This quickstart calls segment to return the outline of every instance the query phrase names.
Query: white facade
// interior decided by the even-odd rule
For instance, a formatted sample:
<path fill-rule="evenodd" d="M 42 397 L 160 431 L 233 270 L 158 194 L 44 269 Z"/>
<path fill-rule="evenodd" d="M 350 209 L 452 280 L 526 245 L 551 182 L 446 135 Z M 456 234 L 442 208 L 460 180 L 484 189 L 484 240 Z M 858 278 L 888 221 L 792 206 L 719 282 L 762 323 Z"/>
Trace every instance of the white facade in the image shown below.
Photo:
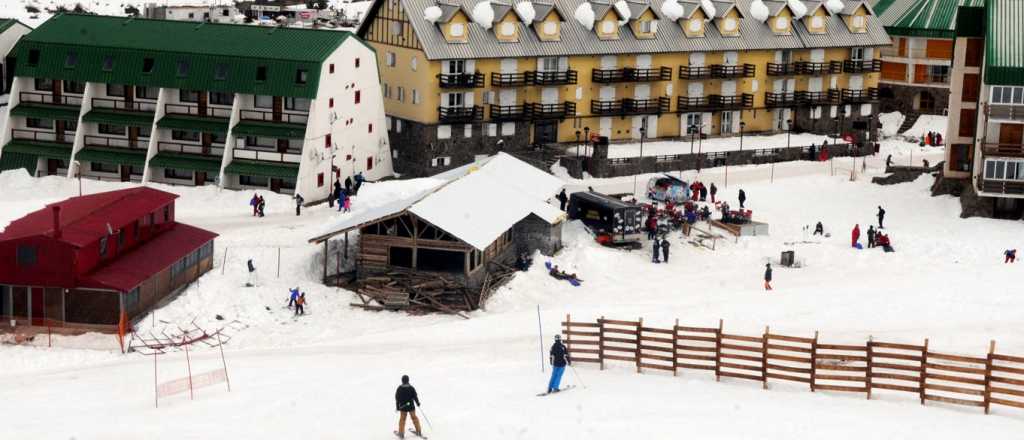
<path fill-rule="evenodd" d="M 6 64 L 7 57 L 15 45 L 20 39 L 24 35 L 31 31 L 31 28 L 20 22 L 16 22 L 0 34 L 0 93 L 4 93 L 8 92 L 6 84 L 7 72 L 8 67 Z"/>

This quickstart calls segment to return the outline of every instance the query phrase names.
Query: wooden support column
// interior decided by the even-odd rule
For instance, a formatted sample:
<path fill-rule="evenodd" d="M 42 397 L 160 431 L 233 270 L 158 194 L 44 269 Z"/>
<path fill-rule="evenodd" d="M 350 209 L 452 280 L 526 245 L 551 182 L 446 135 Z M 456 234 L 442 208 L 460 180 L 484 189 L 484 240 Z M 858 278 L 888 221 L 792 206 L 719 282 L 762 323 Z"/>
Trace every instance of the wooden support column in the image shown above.
<path fill-rule="evenodd" d="M 679 339 L 679 321 L 677 317 L 673 330 L 673 342 L 672 346 L 673 348 L 672 352 L 673 364 L 673 376 L 677 376 L 679 365 L 678 359 Z"/>
<path fill-rule="evenodd" d="M 723 320 L 720 319 L 718 328 L 715 337 L 715 371 L 716 381 L 720 381 L 721 375 L 721 361 L 723 324 Z"/>
<path fill-rule="evenodd" d="M 926 337 L 923 348 L 920 365 L 919 375 L 919 395 L 921 404 L 924 405 L 925 404 L 926 384 L 926 376 L 927 366 L 926 368 L 929 341 Z"/>
<path fill-rule="evenodd" d="M 991 382 L 993 366 L 993 360 L 994 350 L 996 342 L 992 340 L 990 341 L 989 350 L 986 358 L 984 388 L 985 386 L 984 395 L 984 408 L 985 414 L 990 414 L 991 398 Z"/>
<path fill-rule="evenodd" d="M 815 392 L 815 385 L 817 365 L 818 338 L 820 332 L 816 331 L 812 344 L 811 349 L 811 363 L 810 382 L 809 386 L 811 392 Z"/>
<path fill-rule="evenodd" d="M 643 344 L 642 331 L 643 319 L 642 317 L 638 319 L 636 327 L 636 348 L 635 355 L 636 359 L 635 361 L 637 373 L 642 373 L 642 342 Z"/>
<path fill-rule="evenodd" d="M 767 390 L 768 388 L 767 363 L 768 365 L 768 344 L 770 331 L 768 326 L 766 326 L 763 336 L 762 341 L 762 364 L 761 369 L 763 389 Z"/>
<path fill-rule="evenodd" d="M 872 389 L 873 351 L 872 342 L 873 336 L 869 336 L 868 340 L 866 344 L 866 357 L 867 357 L 865 378 L 866 382 L 867 394 L 867 399 L 870 400 L 871 399 Z"/>

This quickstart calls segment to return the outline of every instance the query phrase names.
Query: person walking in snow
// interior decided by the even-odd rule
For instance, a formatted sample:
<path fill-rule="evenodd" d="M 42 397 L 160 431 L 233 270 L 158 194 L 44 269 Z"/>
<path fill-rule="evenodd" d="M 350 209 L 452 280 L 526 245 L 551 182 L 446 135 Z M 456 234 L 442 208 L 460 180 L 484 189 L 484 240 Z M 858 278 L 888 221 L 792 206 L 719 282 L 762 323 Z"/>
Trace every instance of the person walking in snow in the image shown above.
<path fill-rule="evenodd" d="M 352 181 L 351 176 L 347 176 L 344 182 L 344 184 L 346 193 L 352 194 L 351 193 L 352 185 Z"/>
<path fill-rule="evenodd" d="M 405 424 L 407 416 L 411 418 L 414 427 L 413 434 L 418 436 L 422 436 L 422 432 L 418 418 L 416 414 L 416 407 L 420 406 L 420 402 L 416 390 L 410 383 L 408 375 L 403 375 L 401 379 L 401 384 L 397 389 L 395 394 L 396 406 L 396 411 L 400 412 L 398 431 L 395 432 L 399 438 L 404 438 Z"/>
<path fill-rule="evenodd" d="M 648 233 L 648 240 L 652 240 L 656 239 L 657 225 L 657 218 L 653 215 L 649 215 L 649 216 L 646 222 L 646 225 Z"/>
<path fill-rule="evenodd" d="M 552 393 L 560 391 L 560 382 L 566 366 L 571 364 L 568 348 L 562 343 L 561 336 L 556 334 L 554 337 L 554 342 L 550 350 L 549 360 L 552 367 L 552 374 L 549 381 L 547 393 Z"/>
<path fill-rule="evenodd" d="M 806 160 L 813 161 L 814 161 L 816 156 L 815 157 L 816 148 L 815 144 L 811 143 L 808 149 L 808 159 Z"/>
<path fill-rule="evenodd" d="M 716 203 L 716 199 L 717 189 L 716 185 L 712 182 L 710 185 L 710 189 L 709 191 L 711 198 L 711 202 L 712 204 Z"/>
<path fill-rule="evenodd" d="M 253 216 L 257 216 L 258 214 L 258 206 L 260 198 L 259 197 L 258 193 L 254 193 L 253 197 L 250 200 L 250 206 L 252 207 L 253 211 Z"/>
<path fill-rule="evenodd" d="M 296 204 L 296 216 L 300 216 L 301 214 L 301 208 L 304 202 L 304 198 L 299 194 L 297 192 L 294 197 Z"/>
<path fill-rule="evenodd" d="M 744 204 L 747 198 L 744 190 L 743 189 L 739 189 L 738 195 L 738 199 L 740 204 L 741 209 L 745 208 Z"/>
<path fill-rule="evenodd" d="M 873 225 L 870 225 L 867 234 L 868 248 L 872 248 L 875 247 L 876 241 L 876 231 L 873 227 Z"/>
<path fill-rule="evenodd" d="M 348 198 L 348 191 L 343 189 L 338 191 L 337 198 L 338 206 L 337 211 L 342 212 L 344 208 L 345 202 Z"/>
<path fill-rule="evenodd" d="M 352 199 L 351 198 L 346 196 L 343 202 L 343 206 L 344 208 L 343 212 L 350 212 L 351 208 Z"/>
<path fill-rule="evenodd" d="M 300 295 L 299 287 L 294 287 L 296 288 L 289 289 L 289 301 L 287 307 L 290 309 L 292 309 Z"/>
<path fill-rule="evenodd" d="M 296 298 L 295 303 L 295 316 L 304 315 L 304 306 L 306 303 L 305 291 Z"/>
<path fill-rule="evenodd" d="M 246 287 L 255 287 L 256 275 L 255 273 L 256 269 L 252 259 L 247 260 L 248 278 L 246 283 Z"/>
<path fill-rule="evenodd" d="M 365 179 L 361 171 L 360 173 L 357 173 L 354 179 L 355 183 L 353 194 L 357 195 L 362 185 L 365 181 Z"/>
<path fill-rule="evenodd" d="M 340 181 L 335 180 L 333 185 L 333 189 L 331 194 L 329 198 L 329 208 L 333 208 L 334 202 L 338 200 L 342 189 Z"/>
<path fill-rule="evenodd" d="M 653 241 L 652 250 L 653 248 L 652 261 L 654 263 L 660 263 L 659 254 L 661 247 L 660 242 L 656 236 Z"/>
<path fill-rule="evenodd" d="M 568 201 L 568 197 L 564 188 L 563 188 L 559 194 L 556 197 L 560 204 L 560 210 L 565 211 L 566 209 L 566 205 Z"/>
<path fill-rule="evenodd" d="M 772 277 L 772 268 L 770 263 L 766 263 L 766 267 L 764 275 L 764 287 L 767 292 L 773 290 L 771 285 Z"/>
<path fill-rule="evenodd" d="M 819 221 L 818 221 L 815 227 L 815 229 L 812 235 L 824 235 L 823 226 L 823 224 Z"/>
<path fill-rule="evenodd" d="M 263 217 L 265 216 L 265 199 L 263 196 L 259 196 L 258 199 L 257 206 L 258 216 L 262 218 Z"/>
<path fill-rule="evenodd" d="M 857 247 L 860 234 L 859 224 L 856 224 L 851 233 L 852 242 L 851 246 L 853 247 Z"/>
<path fill-rule="evenodd" d="M 1004 262 L 1005 263 L 1014 263 L 1015 261 L 1016 249 L 1009 249 L 1004 252 L 1005 257 Z"/>
<path fill-rule="evenodd" d="M 879 229 L 884 229 L 883 223 L 886 212 L 881 206 L 878 206 L 878 211 L 877 215 L 879 227 Z"/>
<path fill-rule="evenodd" d="M 704 202 L 705 200 L 706 202 L 708 192 L 707 188 L 702 183 L 699 184 L 700 197 L 700 201 Z"/>
<path fill-rule="evenodd" d="M 661 240 L 661 244 L 662 258 L 664 263 L 668 263 L 669 259 L 669 252 L 670 244 L 666 238 Z"/>

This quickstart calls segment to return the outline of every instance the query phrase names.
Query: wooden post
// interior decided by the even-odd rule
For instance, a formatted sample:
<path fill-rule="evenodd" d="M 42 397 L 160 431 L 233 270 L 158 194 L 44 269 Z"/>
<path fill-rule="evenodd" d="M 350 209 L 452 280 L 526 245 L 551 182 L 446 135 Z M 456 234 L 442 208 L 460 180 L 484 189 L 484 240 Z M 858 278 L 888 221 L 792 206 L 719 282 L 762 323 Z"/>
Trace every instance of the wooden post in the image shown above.
<path fill-rule="evenodd" d="M 986 360 L 985 376 L 984 383 L 985 387 L 984 396 L 984 404 L 985 414 L 990 414 L 991 398 L 991 381 L 993 365 L 993 358 L 995 346 L 996 344 L 994 340 L 991 340 Z"/>
<path fill-rule="evenodd" d="M 920 369 L 919 374 L 920 374 L 919 385 L 920 389 L 919 393 L 921 405 L 925 405 L 925 396 L 926 392 L 925 388 L 926 384 L 926 376 L 927 366 L 926 368 L 928 349 L 929 341 L 926 337 L 923 348 L 920 365 Z"/>
<path fill-rule="evenodd" d="M 225 250 L 222 263 L 222 275 L 225 273 L 226 261 L 227 256 L 228 252 L 228 248 L 229 247 L 225 246 Z"/>
<path fill-rule="evenodd" d="M 678 317 L 675 321 L 675 324 L 673 328 L 673 351 L 672 349 L 673 357 L 673 376 L 677 376 L 678 368 L 679 368 L 678 361 L 678 355 L 679 337 L 678 333 L 679 329 L 679 322 Z"/>
<path fill-rule="evenodd" d="M 720 381 L 721 364 L 721 360 L 723 324 L 723 320 L 720 318 L 718 329 L 716 333 L 715 342 L 715 369 L 716 381 Z"/>
<path fill-rule="evenodd" d="M 809 386 L 811 392 L 815 392 L 816 371 L 817 367 L 817 355 L 819 331 L 815 331 L 814 338 L 811 348 L 811 363 L 810 382 Z"/>
<path fill-rule="evenodd" d="M 186 356 L 189 388 L 190 396 L 190 400 L 194 400 L 194 395 L 192 378 L 190 360 L 188 345 L 185 341 L 185 337 L 183 335 L 183 343 Z"/>
<path fill-rule="evenodd" d="M 768 365 L 768 344 L 770 331 L 768 326 L 766 326 L 763 336 L 762 341 L 762 363 L 761 370 L 763 385 L 763 389 L 767 390 L 768 388 L 767 363 Z"/>
<path fill-rule="evenodd" d="M 227 388 L 230 393 L 231 388 L 229 376 L 223 349 L 223 343 L 221 340 L 220 332 L 218 330 L 217 334 L 217 338 L 218 346 L 220 350 L 220 354 L 222 359 L 222 364 L 224 371 Z"/>
<path fill-rule="evenodd" d="M 599 327 L 598 355 L 600 363 L 600 370 L 604 370 L 604 316 L 601 316 L 598 321 Z"/>
<path fill-rule="evenodd" d="M 329 251 L 328 246 L 329 240 L 325 239 L 324 242 L 324 248 L 323 271 L 323 281 L 326 285 L 328 277 L 328 259 Z"/>
<path fill-rule="evenodd" d="M 280 274 L 281 256 L 281 248 L 279 245 L 278 247 L 277 269 L 277 278 L 280 278 Z M 325 257 L 326 259 L 326 255 L 325 253 Z"/>
<path fill-rule="evenodd" d="M 868 340 L 866 344 L 866 359 L 867 357 L 865 378 L 867 391 L 867 399 L 870 400 L 872 392 L 873 354 L 872 341 L 873 337 L 869 335 Z"/>
<path fill-rule="evenodd" d="M 642 373 L 642 369 L 641 365 L 642 361 L 642 349 L 641 347 L 643 339 L 642 338 L 642 327 L 643 319 L 642 317 L 638 319 L 636 327 L 637 332 L 636 335 L 636 345 L 635 358 L 636 368 L 638 373 Z"/>

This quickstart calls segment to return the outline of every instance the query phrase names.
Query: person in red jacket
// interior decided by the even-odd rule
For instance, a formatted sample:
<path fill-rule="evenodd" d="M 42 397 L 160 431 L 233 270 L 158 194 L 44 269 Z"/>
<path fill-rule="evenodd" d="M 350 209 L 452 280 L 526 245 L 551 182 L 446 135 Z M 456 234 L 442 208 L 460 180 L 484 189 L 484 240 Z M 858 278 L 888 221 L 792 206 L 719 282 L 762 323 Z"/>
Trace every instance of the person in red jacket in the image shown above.
<path fill-rule="evenodd" d="M 852 231 L 852 241 L 851 246 L 853 247 L 857 247 L 858 242 L 860 235 L 860 233 L 859 224 L 856 224 Z"/>

